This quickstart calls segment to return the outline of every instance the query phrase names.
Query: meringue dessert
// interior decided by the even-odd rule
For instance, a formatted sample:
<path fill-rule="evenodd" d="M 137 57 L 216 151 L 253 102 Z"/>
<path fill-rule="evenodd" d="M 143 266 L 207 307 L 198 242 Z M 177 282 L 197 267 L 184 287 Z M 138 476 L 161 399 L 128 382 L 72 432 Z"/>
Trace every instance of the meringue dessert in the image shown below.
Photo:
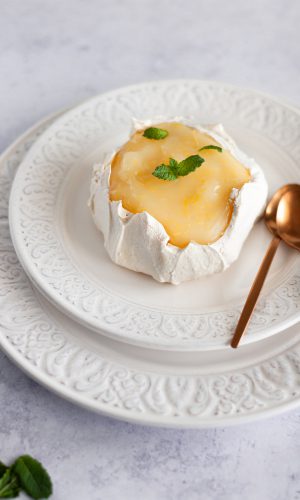
<path fill-rule="evenodd" d="M 240 151 L 221 125 L 206 128 L 189 124 L 183 118 L 164 122 L 135 122 L 133 132 L 126 143 L 110 155 L 101 163 L 94 166 L 91 184 L 91 195 L 89 204 L 95 224 L 103 234 L 105 247 L 111 259 L 116 263 L 129 269 L 151 275 L 157 281 L 177 284 L 203 276 L 223 271 L 237 259 L 243 244 L 255 222 L 264 209 L 267 196 L 267 184 L 262 170 L 256 162 Z"/>

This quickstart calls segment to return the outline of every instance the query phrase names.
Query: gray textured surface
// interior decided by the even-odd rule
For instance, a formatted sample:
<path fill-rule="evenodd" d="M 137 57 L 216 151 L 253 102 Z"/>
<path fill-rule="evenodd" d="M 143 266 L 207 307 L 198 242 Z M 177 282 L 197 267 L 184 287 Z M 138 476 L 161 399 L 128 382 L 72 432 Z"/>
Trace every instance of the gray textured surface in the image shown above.
<path fill-rule="evenodd" d="M 300 80 L 299 50 L 300 5 L 298 0 L 203 1 L 162 0 L 158 2 L 143 0 L 25 0 L 0 0 L 0 150 L 4 149 L 16 136 L 46 114 L 105 90 L 149 79 L 186 77 L 216 79 L 256 88 L 283 97 L 288 101 L 300 104 L 299 84 Z M 0 353 L 0 459 L 9 461 L 19 453 L 28 452 L 40 458 L 49 469 L 55 485 L 54 500 L 138 500 L 219 500 L 300 500 L 299 458 L 300 454 L 300 411 L 295 412 L 263 422 L 234 428 L 203 431 L 183 431 L 145 428 L 118 422 L 89 413 L 54 396 L 30 380 Z"/>

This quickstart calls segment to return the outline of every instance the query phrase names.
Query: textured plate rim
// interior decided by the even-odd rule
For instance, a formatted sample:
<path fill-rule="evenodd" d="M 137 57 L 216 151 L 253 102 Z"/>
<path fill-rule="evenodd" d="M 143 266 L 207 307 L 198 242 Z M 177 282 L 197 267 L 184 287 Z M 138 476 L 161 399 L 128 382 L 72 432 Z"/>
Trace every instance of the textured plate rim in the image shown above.
<path fill-rule="evenodd" d="M 212 428 L 240 424 L 250 422 L 254 422 L 263 418 L 268 418 L 299 407 L 300 401 L 300 397 L 296 398 L 288 403 L 284 402 L 280 405 L 269 410 L 265 410 L 247 415 L 241 415 L 233 417 L 219 419 L 213 422 L 201 420 L 193 423 L 196 425 L 191 425 L 191 420 L 186 423 L 180 422 L 165 422 L 136 418 L 122 412 L 109 412 L 92 405 L 90 401 L 78 398 L 78 394 L 60 384 L 48 375 L 45 375 L 18 351 L 9 340 L 2 334 L 1 343 L 1 348 L 16 365 L 30 377 L 51 391 L 67 400 L 87 409 L 92 410 L 103 415 L 138 424 L 164 427 L 185 428 Z M 31 127 L 18 138 L 4 151 L 0 157 L 0 165 L 1 167 L 6 157 L 21 143 L 36 130 L 43 125 L 45 125 L 53 118 L 59 114 L 59 112 L 51 115 L 41 120 Z"/>

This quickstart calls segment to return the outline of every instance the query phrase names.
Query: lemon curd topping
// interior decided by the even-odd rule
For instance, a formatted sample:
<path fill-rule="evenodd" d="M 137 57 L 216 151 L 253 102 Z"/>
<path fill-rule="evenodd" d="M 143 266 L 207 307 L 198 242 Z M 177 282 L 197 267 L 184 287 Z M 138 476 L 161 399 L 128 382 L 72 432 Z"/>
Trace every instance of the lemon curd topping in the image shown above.
<path fill-rule="evenodd" d="M 192 241 L 202 244 L 209 244 L 214 242 L 222 236 L 230 222 L 233 209 L 233 203 L 230 197 L 233 188 L 239 189 L 250 180 L 250 171 L 227 150 L 223 149 L 222 153 L 212 149 L 199 152 L 200 148 L 207 145 L 213 145 L 220 146 L 211 136 L 192 127 L 179 123 L 161 123 L 155 126 L 168 132 L 168 136 L 160 140 L 150 139 L 143 136 L 143 130 L 135 132 L 128 142 L 117 152 L 111 164 L 110 195 L 111 202 L 121 200 L 124 208 L 132 213 L 138 213 L 146 211 L 162 224 L 170 238 L 170 243 L 182 248 Z M 171 181 L 159 179 L 152 175 L 157 166 L 164 163 L 168 165 L 170 157 L 180 162 L 190 156 L 199 154 L 205 160 L 202 165 L 190 174 Z"/>

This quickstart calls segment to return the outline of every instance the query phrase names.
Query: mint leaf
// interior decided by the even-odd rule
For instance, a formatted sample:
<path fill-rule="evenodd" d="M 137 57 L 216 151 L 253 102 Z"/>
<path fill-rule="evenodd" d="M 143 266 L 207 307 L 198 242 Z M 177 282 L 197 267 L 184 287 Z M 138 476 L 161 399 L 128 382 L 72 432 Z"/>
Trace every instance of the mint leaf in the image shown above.
<path fill-rule="evenodd" d="M 169 160 L 169 165 L 172 170 L 176 173 L 178 170 L 178 163 L 175 159 L 171 158 Z"/>
<path fill-rule="evenodd" d="M 156 168 L 152 174 L 154 176 L 160 179 L 165 180 L 170 180 L 168 181 L 176 180 L 178 176 L 176 172 L 170 166 L 165 164 L 162 164 L 157 167 Z"/>
<path fill-rule="evenodd" d="M 16 474 L 9 468 L 7 468 L 5 473 L 2 476 L 0 480 L 0 498 L 14 498 L 18 496 L 20 491 L 18 478 Z"/>
<path fill-rule="evenodd" d="M 179 163 L 174 159 L 170 157 L 169 165 L 163 164 L 159 165 L 151 174 L 158 178 L 164 180 L 176 180 L 180 176 L 185 176 L 192 172 L 197 168 L 201 166 L 201 164 L 206 160 L 198 155 L 192 155 Z"/>
<path fill-rule="evenodd" d="M 6 471 L 7 471 L 8 467 L 0 461 L 0 478 L 2 478 L 2 477 Z"/>
<path fill-rule="evenodd" d="M 205 161 L 203 158 L 198 155 L 192 155 L 179 163 L 178 166 L 178 176 L 185 176 L 194 171 Z"/>
<path fill-rule="evenodd" d="M 208 146 L 203 146 L 203 147 L 199 149 L 199 151 L 206 150 L 215 150 L 221 153 L 222 153 L 223 149 L 221 147 L 214 145 L 206 145 Z"/>
<path fill-rule="evenodd" d="M 168 136 L 168 131 L 166 131 L 166 130 L 154 127 L 149 127 L 151 128 L 148 128 L 144 131 L 143 136 L 149 139 L 161 140 Z"/>
<path fill-rule="evenodd" d="M 52 485 L 51 480 L 47 472 L 43 467 L 41 463 L 31 457 L 27 455 L 23 455 L 17 459 L 13 467 L 14 472 L 18 475 L 21 487 L 26 493 L 34 499 L 38 499 L 47 498 L 52 494 Z"/>

